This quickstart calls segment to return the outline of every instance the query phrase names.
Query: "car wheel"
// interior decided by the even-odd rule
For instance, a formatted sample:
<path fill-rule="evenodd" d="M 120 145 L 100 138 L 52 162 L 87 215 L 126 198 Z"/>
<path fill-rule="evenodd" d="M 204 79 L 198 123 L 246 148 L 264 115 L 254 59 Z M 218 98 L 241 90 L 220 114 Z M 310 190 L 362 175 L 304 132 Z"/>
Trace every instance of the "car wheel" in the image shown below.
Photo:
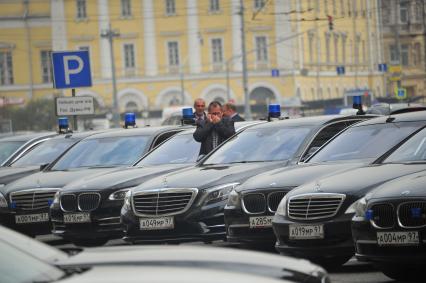
<path fill-rule="evenodd" d="M 78 246 L 89 247 L 101 246 L 107 243 L 109 239 L 105 238 L 86 238 L 88 239 L 82 238 L 78 238 L 80 239 L 72 239 L 71 241 L 74 245 Z"/>
<path fill-rule="evenodd" d="M 401 265 L 402 264 L 394 265 L 392 264 L 388 265 L 382 264 L 377 266 L 382 273 L 383 273 L 388 277 L 398 281 L 414 281 L 419 279 L 418 274 L 422 272 L 422 267 L 417 266 L 413 266 Z"/>

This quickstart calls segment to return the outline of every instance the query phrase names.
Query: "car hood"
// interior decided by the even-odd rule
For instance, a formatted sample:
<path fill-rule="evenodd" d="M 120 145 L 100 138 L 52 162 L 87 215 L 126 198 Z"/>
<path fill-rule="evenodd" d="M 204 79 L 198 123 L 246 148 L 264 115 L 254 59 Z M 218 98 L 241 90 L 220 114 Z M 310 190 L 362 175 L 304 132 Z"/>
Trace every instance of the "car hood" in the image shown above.
<path fill-rule="evenodd" d="M 2 190 L 4 193 L 8 194 L 11 192 L 29 189 L 40 188 L 62 188 L 67 184 L 73 181 L 86 177 L 90 175 L 104 174 L 117 168 L 89 168 L 89 169 L 70 171 L 49 171 L 39 172 L 23 178 L 5 186 Z"/>
<path fill-rule="evenodd" d="M 417 197 L 426 198 L 425 182 L 426 184 L 426 171 L 421 171 L 423 172 L 419 172 L 398 178 L 389 182 L 385 183 L 372 191 L 367 199 L 395 198 L 401 199 L 406 198 L 410 198 Z"/>
<path fill-rule="evenodd" d="M 426 169 L 426 164 L 378 164 L 354 169 L 322 178 L 318 178 L 313 181 L 300 186 L 289 193 L 288 197 L 302 194 L 319 193 L 337 193 L 346 194 L 347 196 L 360 197 L 364 196 L 370 190 L 386 182 L 404 175 L 422 171 Z"/>
<path fill-rule="evenodd" d="M 276 161 L 272 162 L 264 162 L 242 163 L 216 165 L 196 166 L 181 170 L 181 171 L 159 176 L 148 181 L 137 187 L 133 192 L 167 187 L 172 188 L 206 188 L 227 183 L 242 182 L 248 178 L 263 172 L 266 170 L 270 170 L 287 165 L 287 161 Z"/>
<path fill-rule="evenodd" d="M 260 174 L 249 179 L 235 189 L 239 192 L 258 189 L 292 187 L 296 187 L 320 177 L 355 168 L 362 166 L 362 163 L 323 163 L 311 164 L 307 163 L 284 168 L 280 168 Z"/>
<path fill-rule="evenodd" d="M 1 167 L 0 172 L 0 184 L 8 184 L 18 179 L 22 178 L 26 176 L 40 171 L 40 166 L 30 166 L 26 167 Z"/>
<path fill-rule="evenodd" d="M 105 174 L 100 174 L 92 175 L 70 183 L 65 186 L 62 191 L 70 192 L 71 191 L 100 191 L 106 189 L 119 189 L 133 187 L 139 185 L 145 181 L 157 176 L 181 169 L 192 165 L 190 164 L 165 164 L 165 165 L 138 167 L 129 167 L 112 172 L 108 172 Z"/>

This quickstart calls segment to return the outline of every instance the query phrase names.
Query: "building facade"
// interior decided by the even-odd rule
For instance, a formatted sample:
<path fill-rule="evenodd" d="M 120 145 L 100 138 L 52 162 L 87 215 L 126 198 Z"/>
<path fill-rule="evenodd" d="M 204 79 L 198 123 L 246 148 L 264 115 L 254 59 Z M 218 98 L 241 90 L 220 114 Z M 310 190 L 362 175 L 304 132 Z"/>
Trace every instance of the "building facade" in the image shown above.
<path fill-rule="evenodd" d="M 112 104 L 113 88 L 111 82 L 113 57 L 117 82 L 117 93 L 120 111 L 139 111 L 157 109 L 176 104 L 192 104 L 193 98 L 202 97 L 209 101 L 216 100 L 225 101 L 232 99 L 238 104 L 244 104 L 242 77 L 241 48 L 243 25 L 245 36 L 250 104 L 266 104 L 270 102 L 286 103 L 286 99 L 295 97 L 304 101 L 324 100 L 343 97 L 344 92 L 357 88 L 367 89 L 376 96 L 384 95 L 385 76 L 377 70 L 377 65 L 384 62 L 384 57 L 380 27 L 379 0 L 227 0 L 30 0 L 16 1 L 0 0 L 0 97 L 23 98 L 27 100 L 63 95 L 70 96 L 70 90 L 53 90 L 50 57 L 51 51 L 72 50 L 88 50 L 90 54 L 93 83 L 93 87 L 77 89 L 77 95 L 89 95 L 94 97 L 99 108 L 110 108 Z M 114 31 L 112 56 L 108 37 L 104 36 L 108 30 Z M 337 75 L 337 66 L 345 66 L 344 74 Z M 241 21 L 242 1 L 244 5 L 244 21 Z"/>
<path fill-rule="evenodd" d="M 408 97 L 423 96 L 426 89 L 426 82 L 425 39 L 426 27 L 425 14 L 425 1 L 421 0 L 382 0 L 381 6 L 382 16 L 384 47 L 386 59 L 390 66 L 400 66 L 401 72 L 397 72 L 393 75 L 389 75 L 387 81 L 387 88 L 390 93 L 398 86 L 406 88 Z"/>

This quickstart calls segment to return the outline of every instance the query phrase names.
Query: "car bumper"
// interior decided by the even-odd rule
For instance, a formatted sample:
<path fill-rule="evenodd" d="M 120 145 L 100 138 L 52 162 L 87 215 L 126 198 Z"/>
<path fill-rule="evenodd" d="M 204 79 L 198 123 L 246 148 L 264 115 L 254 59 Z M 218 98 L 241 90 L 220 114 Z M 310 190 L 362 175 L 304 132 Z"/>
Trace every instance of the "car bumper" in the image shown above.
<path fill-rule="evenodd" d="M 418 264 L 426 261 L 426 227 L 415 229 L 405 230 L 401 228 L 387 229 L 376 229 L 369 222 L 362 218 L 354 218 L 351 225 L 353 238 L 356 249 L 356 256 L 359 261 L 367 261 L 379 263 L 401 263 L 401 262 L 413 264 Z M 398 232 L 411 231 L 419 231 L 419 245 L 411 246 L 379 246 L 377 242 L 377 232 L 394 232 L 394 231 Z"/>
<path fill-rule="evenodd" d="M 140 217 L 134 214 L 133 210 L 122 209 L 121 219 L 124 229 L 124 240 L 130 242 L 147 243 L 170 242 L 186 242 L 199 241 L 210 242 L 216 240 L 222 240 L 226 238 L 223 211 L 224 203 L 216 206 L 212 206 L 204 208 L 191 209 L 183 214 L 173 215 L 174 227 L 173 229 L 156 230 L 140 230 L 140 218 L 155 218 L 155 216 Z"/>
<path fill-rule="evenodd" d="M 48 209 L 45 211 L 39 210 L 35 211 L 4 211 L 0 212 L 0 224 L 14 230 L 31 236 L 40 235 L 51 234 L 52 226 L 50 221 L 37 222 L 29 223 L 16 223 L 16 216 L 29 215 L 49 213 Z"/>
<path fill-rule="evenodd" d="M 273 229 L 277 239 L 276 248 L 280 253 L 293 255 L 301 257 L 310 258 L 320 257 L 324 258 L 344 256 L 350 256 L 354 254 L 354 247 L 351 234 L 350 223 L 351 215 L 343 215 L 334 219 L 313 223 L 315 222 L 309 222 L 297 223 L 279 215 L 275 215 L 273 222 Z M 292 224 L 304 224 L 308 225 L 315 224 L 324 224 L 324 239 L 303 239 L 298 240 L 289 238 L 289 226 Z"/>
<path fill-rule="evenodd" d="M 269 244 L 274 245 L 276 238 L 273 232 L 272 227 L 250 228 L 250 222 L 249 224 L 250 217 L 238 209 L 225 209 L 224 216 L 225 216 L 225 220 L 227 236 L 227 242 L 246 244 L 254 245 L 261 244 Z M 272 215 L 252 215 L 253 217 L 258 216 L 260 217 L 265 216 L 271 217 Z"/>

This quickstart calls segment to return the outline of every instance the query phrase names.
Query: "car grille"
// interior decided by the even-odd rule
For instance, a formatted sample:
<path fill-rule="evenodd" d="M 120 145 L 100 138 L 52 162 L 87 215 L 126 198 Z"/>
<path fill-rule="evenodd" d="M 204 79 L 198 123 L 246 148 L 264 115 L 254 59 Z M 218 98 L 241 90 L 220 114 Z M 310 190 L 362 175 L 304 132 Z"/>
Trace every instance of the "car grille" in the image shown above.
<path fill-rule="evenodd" d="M 11 193 L 10 198 L 11 204 L 14 208 L 18 209 L 27 210 L 33 210 L 44 209 L 49 208 L 51 203 L 53 200 L 57 190 L 27 190 L 29 191 L 13 192 Z"/>
<path fill-rule="evenodd" d="M 60 200 L 60 204 L 63 211 L 70 212 L 77 211 L 77 205 L 76 196 L 73 194 L 65 194 L 61 196 Z"/>
<path fill-rule="evenodd" d="M 345 195 L 339 194 L 327 194 L 323 193 L 321 194 L 317 194 L 303 195 L 291 197 L 289 201 L 288 208 L 289 217 L 295 219 L 301 219 L 306 220 L 327 218 L 332 217 L 336 215 L 345 198 Z"/>
<path fill-rule="evenodd" d="M 91 211 L 96 209 L 97 208 L 98 208 L 101 198 L 99 193 L 83 193 L 78 196 L 78 207 L 80 211 Z"/>
<path fill-rule="evenodd" d="M 133 208 L 136 214 L 151 216 L 164 215 L 170 215 L 179 214 L 185 212 L 189 208 L 193 201 L 197 193 L 197 189 L 168 189 L 166 190 L 160 190 L 157 192 L 142 192 L 138 193 L 133 196 Z"/>
<path fill-rule="evenodd" d="M 415 202 L 408 202 L 400 204 L 398 208 L 398 218 L 400 226 L 408 228 L 421 227 L 426 225 L 426 202 L 421 201 L 417 201 Z M 419 209 L 420 213 L 419 217 L 414 217 L 413 214 L 412 209 Z"/>
<path fill-rule="evenodd" d="M 395 220 L 393 206 L 390 204 L 375 204 L 370 208 L 373 212 L 373 217 L 372 221 L 375 226 L 379 228 L 390 228 L 394 226 L 394 218 Z"/>
<path fill-rule="evenodd" d="M 268 195 L 268 207 L 271 212 L 276 212 L 277 209 L 279 204 L 284 197 L 287 193 L 288 192 L 273 192 Z"/>
<path fill-rule="evenodd" d="M 265 212 L 266 208 L 266 200 L 264 195 L 260 193 L 255 193 L 257 194 L 250 193 L 252 194 L 247 194 L 243 196 L 243 206 L 247 213 L 252 214 Z"/>

